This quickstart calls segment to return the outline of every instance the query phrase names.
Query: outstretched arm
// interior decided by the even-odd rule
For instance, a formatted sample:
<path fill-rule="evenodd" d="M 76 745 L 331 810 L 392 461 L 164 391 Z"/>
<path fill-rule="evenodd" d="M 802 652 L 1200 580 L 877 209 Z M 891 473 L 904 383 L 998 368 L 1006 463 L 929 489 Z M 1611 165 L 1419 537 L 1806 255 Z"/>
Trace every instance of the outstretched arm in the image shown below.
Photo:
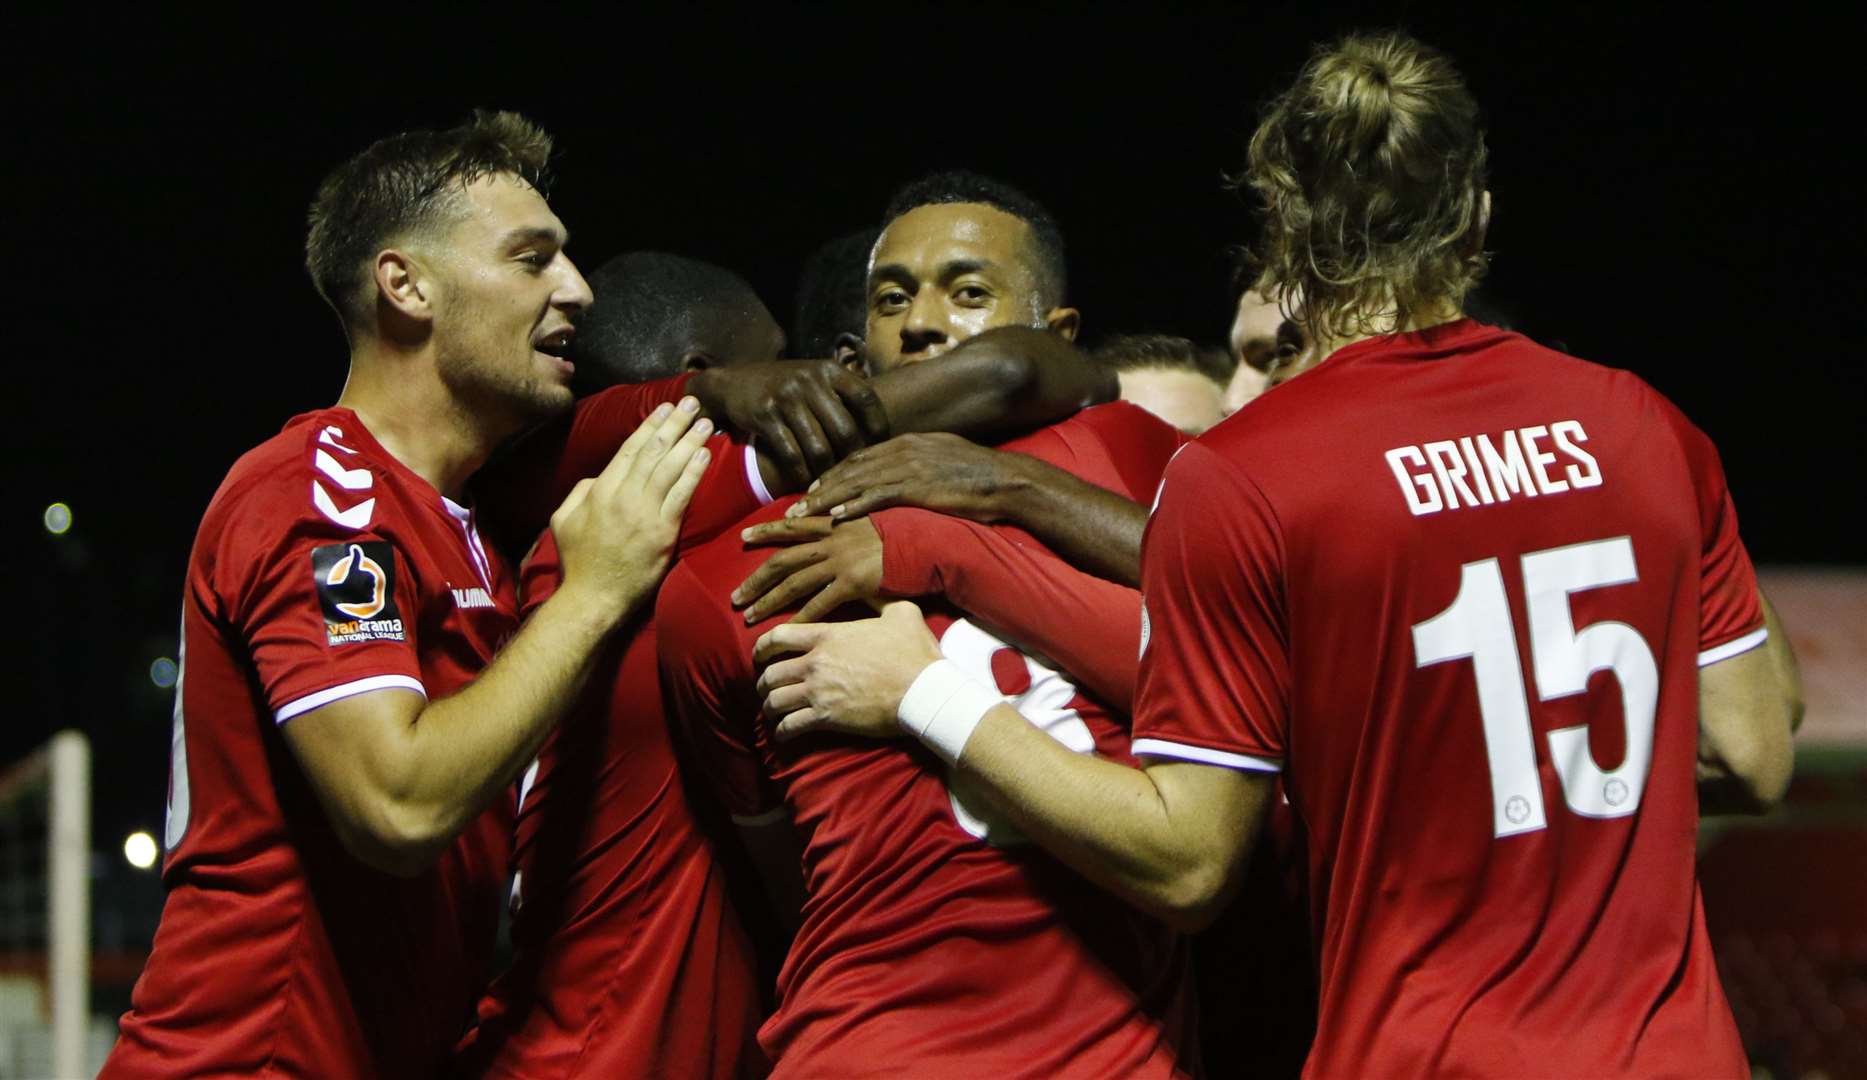
<path fill-rule="evenodd" d="M 990 689 L 973 683 L 942 657 L 916 606 L 896 601 L 878 619 L 834 624 L 785 624 L 761 638 L 755 659 L 770 665 L 760 679 L 768 713 L 781 719 L 775 734 L 787 739 L 819 728 L 882 737 L 913 734 L 981 786 L 1027 835 L 1088 878 L 1182 930 L 1199 929 L 1218 915 L 1234 889 L 1274 785 L 1274 775 L 1189 762 L 1159 762 L 1137 769 L 1091 755 L 1074 754 L 1029 723 Z"/>

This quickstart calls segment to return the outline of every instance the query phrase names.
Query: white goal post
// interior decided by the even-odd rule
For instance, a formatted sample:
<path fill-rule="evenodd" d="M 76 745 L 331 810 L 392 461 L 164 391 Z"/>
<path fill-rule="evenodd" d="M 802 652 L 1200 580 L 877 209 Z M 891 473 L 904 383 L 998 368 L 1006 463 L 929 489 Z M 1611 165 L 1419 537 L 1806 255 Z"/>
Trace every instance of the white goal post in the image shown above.
<path fill-rule="evenodd" d="M 91 909 L 90 871 L 91 851 L 91 756 L 88 738 L 80 731 L 64 730 L 20 761 L 0 771 L 0 804 L 43 800 L 44 844 L 43 944 L 45 960 L 44 1012 L 49 1030 L 49 1064 L 54 1078 L 91 1076 L 87 1040 L 90 1023 Z M 27 927 L 26 938 L 39 939 L 38 927 Z"/>

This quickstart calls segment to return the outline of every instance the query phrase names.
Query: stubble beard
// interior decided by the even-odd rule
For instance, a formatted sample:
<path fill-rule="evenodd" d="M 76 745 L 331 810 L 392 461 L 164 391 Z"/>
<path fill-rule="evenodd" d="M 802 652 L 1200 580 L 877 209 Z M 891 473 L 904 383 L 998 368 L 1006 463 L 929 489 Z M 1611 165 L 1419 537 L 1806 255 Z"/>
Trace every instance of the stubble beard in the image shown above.
<path fill-rule="evenodd" d="M 574 398 L 568 387 L 547 381 L 535 371 L 534 359 L 529 348 L 520 363 L 500 362 L 498 350 L 464 343 L 437 350 L 436 366 L 439 377 L 461 409 L 476 425 L 500 430 L 501 434 L 522 430 L 569 408 Z"/>

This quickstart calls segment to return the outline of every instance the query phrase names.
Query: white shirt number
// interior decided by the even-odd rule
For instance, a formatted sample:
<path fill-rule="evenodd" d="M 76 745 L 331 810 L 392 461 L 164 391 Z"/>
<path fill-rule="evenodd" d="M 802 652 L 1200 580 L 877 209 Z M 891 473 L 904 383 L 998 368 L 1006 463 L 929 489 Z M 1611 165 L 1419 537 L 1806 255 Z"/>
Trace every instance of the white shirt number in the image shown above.
<path fill-rule="evenodd" d="M 1622 697 L 1626 751 L 1620 766 L 1603 771 L 1590 754 L 1586 724 L 1553 730 L 1546 737 L 1568 809 L 1580 815 L 1601 818 L 1627 816 L 1639 806 L 1651 762 L 1659 682 L 1657 665 L 1650 646 L 1634 628 L 1621 622 L 1599 622 L 1576 630 L 1569 598 L 1575 592 L 1638 581 L 1631 540 L 1625 536 L 1531 553 L 1520 559 L 1533 665 L 1541 702 L 1585 693 L 1592 673 L 1612 670 Z M 1449 608 L 1412 628 L 1417 667 L 1471 658 L 1474 667 L 1494 803 L 1494 836 L 1503 837 L 1548 827 L 1522 670 L 1509 605 L 1497 558 L 1463 564 L 1459 594 Z"/>

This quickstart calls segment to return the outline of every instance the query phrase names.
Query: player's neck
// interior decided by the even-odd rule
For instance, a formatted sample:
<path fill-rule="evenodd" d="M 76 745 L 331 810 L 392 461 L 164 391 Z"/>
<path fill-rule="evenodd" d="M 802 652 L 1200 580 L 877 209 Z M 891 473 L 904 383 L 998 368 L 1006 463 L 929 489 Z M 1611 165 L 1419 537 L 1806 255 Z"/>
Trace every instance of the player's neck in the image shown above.
<path fill-rule="evenodd" d="M 1357 328 L 1340 336 L 1318 337 L 1315 354 L 1323 359 L 1351 345 L 1374 338 L 1421 331 L 1463 318 L 1461 307 L 1457 304 L 1447 301 L 1415 313 L 1402 322 L 1390 316 L 1379 317 L 1362 322 L 1350 319 L 1349 324 Z"/>
<path fill-rule="evenodd" d="M 373 437 L 396 459 L 446 497 L 460 499 L 467 481 L 507 433 L 504 429 L 495 431 L 465 408 L 438 375 L 432 358 L 419 351 L 387 350 L 367 344 L 353 350 L 349 374 L 337 405 L 354 411 Z"/>

